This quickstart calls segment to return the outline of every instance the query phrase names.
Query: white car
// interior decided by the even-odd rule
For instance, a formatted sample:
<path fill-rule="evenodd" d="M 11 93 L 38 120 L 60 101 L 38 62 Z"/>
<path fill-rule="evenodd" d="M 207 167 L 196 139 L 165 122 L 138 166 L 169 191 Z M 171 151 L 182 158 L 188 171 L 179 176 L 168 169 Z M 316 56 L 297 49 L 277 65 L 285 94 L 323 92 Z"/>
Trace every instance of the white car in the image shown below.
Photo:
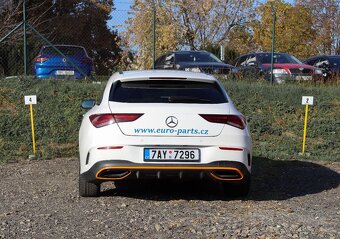
<path fill-rule="evenodd" d="M 83 118 L 79 134 L 80 168 L 79 183 L 79 194 L 84 197 L 100 195 L 100 184 L 105 181 L 128 180 L 135 180 L 147 178 L 161 179 L 165 178 L 190 179 L 209 179 L 220 182 L 225 190 L 233 195 L 246 196 L 249 192 L 252 158 L 251 140 L 245 118 L 235 107 L 223 87 L 213 76 L 199 73 L 180 71 L 172 71 L 157 70 L 153 71 L 138 71 L 118 72 L 111 76 L 104 91 L 102 100 L 98 106 L 91 100 L 87 100 L 82 103 L 83 108 L 90 109 Z"/>

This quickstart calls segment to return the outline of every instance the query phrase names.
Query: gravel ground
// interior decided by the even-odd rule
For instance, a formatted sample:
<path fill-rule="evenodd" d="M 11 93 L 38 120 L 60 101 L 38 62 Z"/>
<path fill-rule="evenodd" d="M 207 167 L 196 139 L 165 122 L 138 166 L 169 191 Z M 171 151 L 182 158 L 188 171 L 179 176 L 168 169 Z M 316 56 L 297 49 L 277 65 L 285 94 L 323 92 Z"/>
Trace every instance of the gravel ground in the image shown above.
<path fill-rule="evenodd" d="M 102 188 L 102 196 L 98 198 L 78 198 L 78 159 L 61 159 L 46 161 L 22 161 L 0 165 L 1 184 L 0 201 L 0 238 L 248 238 L 340 238 L 340 197 L 339 182 L 340 162 L 275 161 L 262 158 L 254 158 L 252 190 L 249 196 L 243 200 L 229 198 L 222 195 L 216 186 L 205 182 L 190 182 L 180 183 L 168 182 L 128 183 L 116 189 L 112 183 L 105 183 Z"/>

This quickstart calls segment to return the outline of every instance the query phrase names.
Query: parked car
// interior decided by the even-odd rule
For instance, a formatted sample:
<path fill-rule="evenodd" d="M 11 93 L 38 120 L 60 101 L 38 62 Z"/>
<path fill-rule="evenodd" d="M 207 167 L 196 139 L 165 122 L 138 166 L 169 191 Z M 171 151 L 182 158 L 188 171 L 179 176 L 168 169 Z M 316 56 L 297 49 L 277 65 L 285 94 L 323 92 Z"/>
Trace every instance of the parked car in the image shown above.
<path fill-rule="evenodd" d="M 106 181 L 173 178 L 174 179 L 209 179 L 221 183 L 224 188 L 235 195 L 244 196 L 248 193 L 250 184 L 252 157 L 252 148 L 250 136 L 245 118 L 235 107 L 221 84 L 211 75 L 181 71 L 173 71 L 156 70 L 146 71 L 117 72 L 109 80 L 104 91 L 102 99 L 99 105 L 95 105 L 93 100 L 87 100 L 82 103 L 83 108 L 90 109 L 83 117 L 79 133 L 80 171 L 79 180 L 79 190 L 80 196 L 98 196 L 100 192 L 100 184 Z"/>
<path fill-rule="evenodd" d="M 71 45 L 56 45 L 55 47 L 67 57 L 63 56 L 51 46 L 43 46 L 40 51 L 38 56 L 35 59 L 34 66 L 34 70 L 35 76 L 42 79 L 45 78 L 59 78 L 72 77 L 77 79 L 81 79 L 91 75 L 94 69 L 93 61 L 88 55 L 84 47 Z"/>
<path fill-rule="evenodd" d="M 323 75 L 325 79 L 336 78 L 340 78 L 340 55 L 318 55 L 320 56 L 315 56 L 308 59 L 303 62 L 306 64 L 311 65 L 315 67 L 320 68 L 323 70 Z"/>
<path fill-rule="evenodd" d="M 213 54 L 206 51 L 171 51 L 159 57 L 155 62 L 155 69 L 172 69 L 188 71 L 197 72 L 202 72 L 210 74 L 226 74 L 230 73 L 233 66 L 223 62 Z"/>
<path fill-rule="evenodd" d="M 274 53 L 274 59 L 273 70 L 274 82 L 278 83 L 282 83 L 288 80 L 311 80 L 314 78 L 319 78 L 322 74 L 322 70 L 312 66 L 304 64 L 299 60 L 295 57 L 289 54 L 285 53 Z M 240 56 L 237 60 L 235 66 L 234 73 L 244 76 L 263 77 L 268 80 L 272 79 L 271 78 L 271 52 L 263 52 L 259 53 L 251 53 Z"/>

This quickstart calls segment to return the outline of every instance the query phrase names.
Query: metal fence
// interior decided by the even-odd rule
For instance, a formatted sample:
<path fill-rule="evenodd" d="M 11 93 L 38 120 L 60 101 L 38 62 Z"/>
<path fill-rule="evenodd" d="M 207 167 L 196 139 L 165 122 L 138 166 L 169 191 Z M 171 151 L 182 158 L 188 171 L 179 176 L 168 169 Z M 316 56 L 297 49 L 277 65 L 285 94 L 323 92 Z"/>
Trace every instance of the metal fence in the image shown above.
<path fill-rule="evenodd" d="M 108 76 L 116 71 L 130 69 L 142 69 L 155 68 L 155 60 L 167 52 L 178 49 L 183 50 L 183 45 L 190 49 L 204 49 L 214 54 L 232 65 L 236 64 L 236 59 L 242 53 L 233 48 L 239 44 L 235 39 L 234 44 L 226 41 L 213 45 L 206 44 L 204 34 L 214 35 L 209 27 L 201 31 L 201 35 L 191 31 L 188 26 L 183 26 L 183 16 L 176 16 L 172 18 L 165 16 L 170 10 L 176 12 L 170 5 L 164 4 L 171 1 L 139 1 L 127 0 L 121 1 L 69 0 L 1 0 L 0 5 L 0 21 L 5 21 L 0 26 L 0 78 L 32 75 L 38 78 L 59 78 L 96 79 L 100 76 Z M 273 68 L 273 61 L 275 41 L 275 11 L 271 4 L 273 13 L 272 32 L 271 53 L 272 51 L 271 68 Z M 147 34 L 134 38 L 142 38 L 138 41 L 129 41 L 136 30 Z M 243 51 L 250 52 L 254 43 L 246 41 L 242 46 L 247 46 Z M 217 69 L 209 65 L 206 70 L 201 70 L 207 73 L 216 73 Z M 231 76 L 238 79 L 244 79 L 243 75 L 235 74 Z M 235 72 L 231 70 L 219 69 L 225 75 L 231 72 Z M 129 28 L 133 28 L 126 39 L 124 33 Z M 130 11 L 134 13 L 129 16 L 134 20 L 126 23 Z M 232 11 L 233 5 L 228 2 L 227 10 Z M 259 75 L 253 74 L 249 78 L 260 79 Z M 273 82 L 274 73 L 270 73 L 269 79 Z M 195 7 L 192 12 L 191 19 L 195 18 Z M 244 10 L 244 18 L 251 14 Z M 177 69 L 178 65 L 174 63 L 172 69 Z M 139 8 L 131 9 L 138 4 L 140 4 Z M 195 23 L 199 25 L 200 22 L 197 18 Z M 190 43 L 191 37 L 196 39 Z M 140 17 L 139 13 L 146 13 Z M 173 22 L 174 26 L 167 26 Z M 192 37 L 194 33 L 199 37 Z M 190 2 L 195 5 L 195 0 Z M 209 26 L 209 21 L 204 23 Z M 215 21 L 216 17 L 210 17 Z M 113 28 L 107 26 L 113 24 Z M 185 35 L 182 29 L 186 29 Z M 140 21 L 145 23 L 139 25 Z M 181 38 L 181 42 L 176 41 Z M 215 35 L 219 34 L 218 30 Z M 334 80 L 338 81 L 339 77 Z"/>
<path fill-rule="evenodd" d="M 50 1 L 46 0 L 40 1 L 29 0 L 15 1 L 5 0 L 5 2 L 0 4 L 0 20 L 4 20 L 13 19 L 4 23 L 5 27 L 0 28 L 0 78 L 8 77 L 7 78 L 32 75 L 38 78 L 77 78 L 81 79 L 88 78 L 94 80 L 97 75 L 110 75 L 121 67 L 121 49 L 118 30 L 111 29 L 107 26 L 105 19 L 101 19 L 106 25 L 102 25 L 96 28 L 103 28 L 102 32 L 94 33 L 90 37 L 91 31 L 100 31 L 92 27 L 95 23 L 96 19 L 90 19 L 94 11 L 104 11 L 107 17 L 109 14 L 114 15 L 114 23 L 121 30 L 126 18 L 128 9 L 111 9 L 103 4 L 91 0 L 85 1 L 78 1 L 76 8 L 84 8 L 84 13 L 79 13 L 88 16 L 85 18 L 72 17 L 72 12 L 68 13 L 66 17 L 62 15 L 56 15 L 47 20 L 40 20 L 57 9 L 58 2 L 66 8 L 69 1 Z M 41 11 L 46 8 L 45 12 L 37 14 L 37 11 Z M 60 24 L 52 24 L 58 20 Z M 76 21 L 79 21 L 79 30 Z M 82 23 L 87 20 L 89 23 Z M 103 37 L 98 38 L 99 34 Z"/>

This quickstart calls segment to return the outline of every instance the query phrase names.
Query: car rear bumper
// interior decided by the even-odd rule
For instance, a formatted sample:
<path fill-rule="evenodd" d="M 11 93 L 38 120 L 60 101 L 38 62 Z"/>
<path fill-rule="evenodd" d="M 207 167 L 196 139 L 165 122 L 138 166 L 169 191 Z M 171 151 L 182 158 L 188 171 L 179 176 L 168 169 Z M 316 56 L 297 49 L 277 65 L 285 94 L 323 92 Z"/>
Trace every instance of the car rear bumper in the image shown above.
<path fill-rule="evenodd" d="M 242 182 L 246 180 L 250 177 L 250 173 L 247 168 L 243 163 L 230 161 L 218 161 L 207 164 L 170 164 L 138 164 L 123 160 L 108 160 L 95 163 L 89 170 L 80 175 L 89 182 L 98 182 L 136 179 L 163 179 L 167 178 L 178 179 L 189 179 L 187 178 L 199 179 L 210 178 L 219 181 Z"/>
<path fill-rule="evenodd" d="M 322 78 L 322 75 L 312 74 L 314 75 L 306 74 L 302 75 L 290 74 L 274 74 L 274 82 L 279 83 L 281 83 L 291 81 L 307 81 L 318 80 Z M 270 74 L 269 77 L 270 79 Z"/>
<path fill-rule="evenodd" d="M 81 73 L 76 69 L 73 67 L 56 67 L 42 66 L 40 67 L 36 67 L 35 69 L 35 73 L 36 77 L 40 79 L 53 78 L 64 78 L 69 77 L 79 79 L 81 79 L 87 76 L 91 75 L 91 68 L 87 67 L 79 67 L 83 72 Z M 59 71 L 70 72 L 74 72 L 71 74 L 60 74 L 56 73 Z"/>

